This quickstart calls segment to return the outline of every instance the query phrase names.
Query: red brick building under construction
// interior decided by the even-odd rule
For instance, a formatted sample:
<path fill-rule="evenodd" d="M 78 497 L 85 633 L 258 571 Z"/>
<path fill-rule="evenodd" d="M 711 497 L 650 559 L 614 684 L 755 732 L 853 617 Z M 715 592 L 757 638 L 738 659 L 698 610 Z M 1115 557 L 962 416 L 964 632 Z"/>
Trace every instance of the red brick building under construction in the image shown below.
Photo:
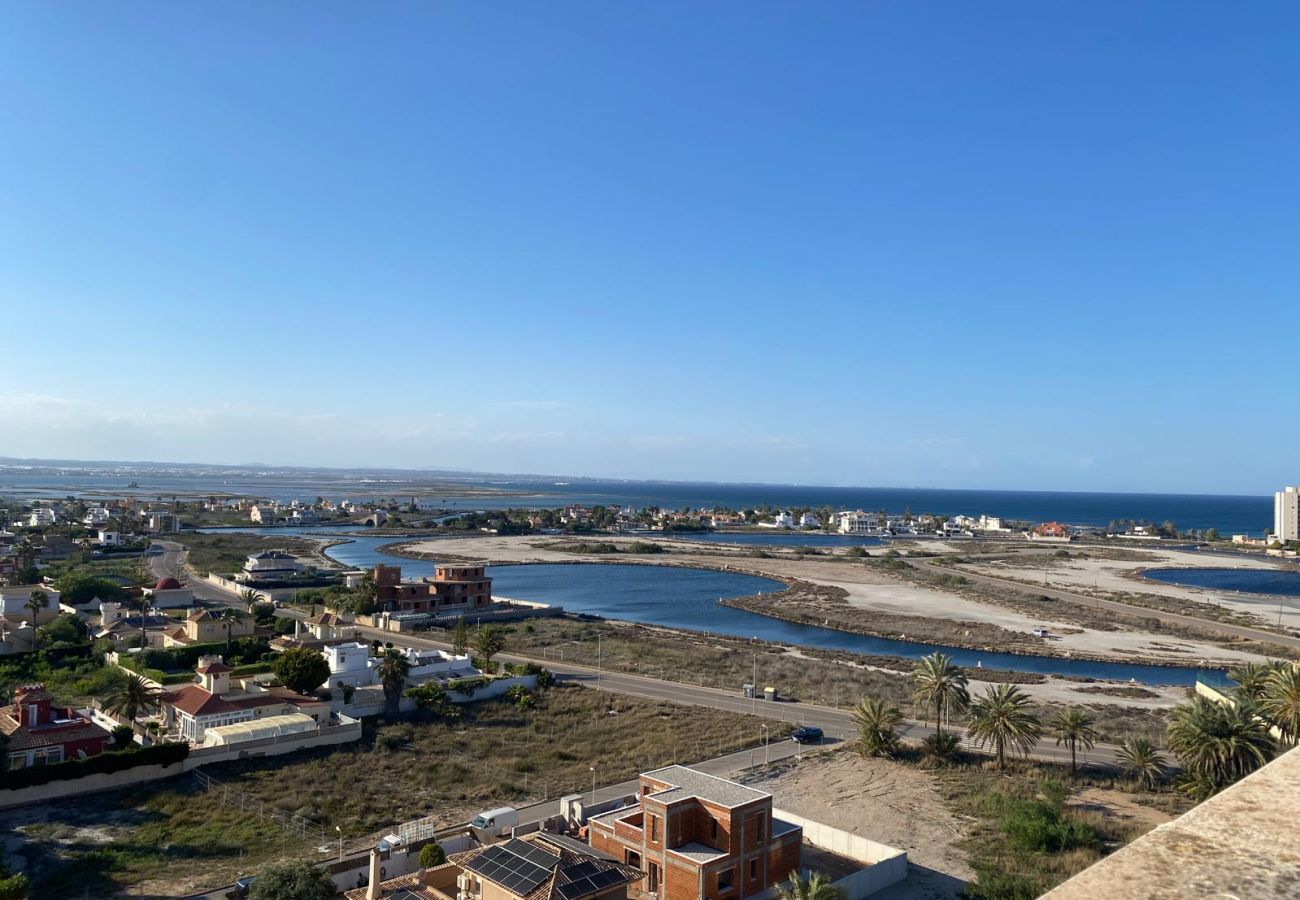
<path fill-rule="evenodd" d="M 800 865 L 802 828 L 772 817 L 772 795 L 682 766 L 671 766 L 640 775 L 639 802 L 633 806 L 592 818 L 589 823 L 589 845 L 647 873 L 643 888 L 665 900 L 694 900 L 698 898 L 736 900 L 758 894 L 786 880 Z"/>
<path fill-rule="evenodd" d="M 491 588 L 492 578 L 485 576 L 485 567 L 480 565 L 436 566 L 434 577 L 413 581 L 402 581 L 400 566 L 376 565 L 373 571 L 376 594 L 376 605 L 382 611 L 393 613 L 405 613 L 464 614 L 484 609 L 492 604 Z"/>

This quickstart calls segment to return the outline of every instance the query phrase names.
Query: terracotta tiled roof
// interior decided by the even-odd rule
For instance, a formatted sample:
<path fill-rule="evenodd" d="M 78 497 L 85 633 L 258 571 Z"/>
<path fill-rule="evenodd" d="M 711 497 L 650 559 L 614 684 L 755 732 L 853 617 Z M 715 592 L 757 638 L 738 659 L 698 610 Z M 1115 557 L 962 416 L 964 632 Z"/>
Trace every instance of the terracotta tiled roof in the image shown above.
<path fill-rule="evenodd" d="M 197 674 L 214 674 L 227 673 L 234 670 L 220 661 L 212 661 L 201 666 L 196 669 Z"/>
<path fill-rule="evenodd" d="M 167 702 L 178 710 L 192 716 L 199 716 L 232 711 L 241 708 L 226 701 L 219 696 L 211 693 L 198 685 L 189 685 L 167 696 Z"/>
<path fill-rule="evenodd" d="M 21 724 L 17 718 L 20 714 L 14 706 L 0 708 L 0 728 L 7 736 L 9 750 L 23 750 L 41 747 L 62 745 L 74 741 L 92 740 L 98 738 L 108 739 L 109 735 L 107 731 L 91 722 L 78 716 L 79 723 L 64 725 L 44 725 L 33 728 Z M 60 710 L 63 714 L 71 713 L 71 710 Z"/>
<path fill-rule="evenodd" d="M 156 591 L 183 589 L 183 585 L 176 579 L 171 577 L 166 577 L 161 579 L 155 584 L 154 589 Z"/>

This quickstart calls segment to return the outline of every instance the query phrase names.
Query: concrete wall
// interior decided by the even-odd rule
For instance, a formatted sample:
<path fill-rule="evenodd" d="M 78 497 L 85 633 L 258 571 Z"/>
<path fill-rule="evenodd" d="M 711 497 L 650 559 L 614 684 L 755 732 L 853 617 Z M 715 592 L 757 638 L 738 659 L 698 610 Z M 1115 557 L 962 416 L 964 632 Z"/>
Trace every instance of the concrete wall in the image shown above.
<path fill-rule="evenodd" d="M 857 900 L 906 879 L 908 869 L 906 852 L 833 827 L 776 808 L 772 810 L 773 817 L 802 827 L 804 838 L 815 846 L 862 863 L 865 867 L 835 882 L 834 886 L 845 891 L 846 900 Z"/>
<path fill-rule="evenodd" d="M 453 703 L 462 704 L 488 699 L 503 694 L 513 686 L 518 685 L 531 689 L 536 688 L 537 678 L 534 674 L 497 679 L 478 689 L 471 695 L 458 692 L 449 692 L 449 698 Z M 350 716 L 363 717 L 382 714 L 386 708 L 381 695 L 374 691 L 364 692 L 360 690 L 354 695 L 352 704 L 340 707 Z M 403 696 L 399 704 L 399 710 L 404 713 L 414 712 L 417 707 L 414 700 Z M 378 698 L 369 702 L 364 701 L 362 696 L 375 696 L 377 693 Z M 341 692 L 335 691 L 335 696 L 341 696 Z"/>
<path fill-rule="evenodd" d="M 111 773 L 101 773 L 14 790 L 0 790 L 0 809 L 99 792 L 176 776 L 208 764 L 246 758 L 279 755 L 310 747 L 338 745 L 358 740 L 362 733 L 361 722 L 354 721 L 343 725 L 330 726 L 311 732 L 245 742 L 228 746 L 193 748 L 185 760 L 168 766 L 146 765 Z"/>

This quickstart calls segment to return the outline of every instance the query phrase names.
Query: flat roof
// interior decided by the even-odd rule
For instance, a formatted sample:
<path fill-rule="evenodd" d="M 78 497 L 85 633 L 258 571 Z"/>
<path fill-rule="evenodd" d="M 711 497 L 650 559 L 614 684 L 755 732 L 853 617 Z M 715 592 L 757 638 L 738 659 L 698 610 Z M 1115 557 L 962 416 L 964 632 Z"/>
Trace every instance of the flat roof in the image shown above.
<path fill-rule="evenodd" d="M 1294 749 L 1173 821 L 1161 825 L 1043 895 L 1043 900 L 1086 900 L 1121 896 L 1128 900 L 1174 900 L 1191 897 L 1231 897 L 1240 900 L 1279 900 L 1296 897 L 1300 887 L 1300 830 L 1294 826 L 1300 807 L 1300 749 Z"/>
<path fill-rule="evenodd" d="M 673 787 L 650 794 L 656 800 L 666 804 L 692 797 L 696 797 L 723 807 L 736 807 L 762 799 L 770 799 L 770 794 L 683 766 L 673 765 L 649 772 L 643 776 L 668 784 Z"/>

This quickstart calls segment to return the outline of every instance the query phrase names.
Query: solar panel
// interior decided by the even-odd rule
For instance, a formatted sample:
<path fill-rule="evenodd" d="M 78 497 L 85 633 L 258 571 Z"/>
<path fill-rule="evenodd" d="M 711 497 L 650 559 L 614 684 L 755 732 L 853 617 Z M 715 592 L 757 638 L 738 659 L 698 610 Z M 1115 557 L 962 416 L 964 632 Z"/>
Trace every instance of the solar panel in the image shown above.
<path fill-rule="evenodd" d="M 548 879 L 558 860 L 555 855 L 516 839 L 512 839 L 505 843 L 487 848 L 467 863 L 466 867 L 483 877 L 520 896 L 529 894 Z"/>
<path fill-rule="evenodd" d="M 561 870 L 560 874 L 563 880 L 568 881 L 573 881 L 590 875 L 598 871 L 598 867 L 591 861 L 584 861 Z"/>
<path fill-rule="evenodd" d="M 621 882 L 625 880 L 623 873 L 616 870 L 605 870 L 603 871 L 598 871 L 589 877 L 596 889 L 600 890 Z"/>

